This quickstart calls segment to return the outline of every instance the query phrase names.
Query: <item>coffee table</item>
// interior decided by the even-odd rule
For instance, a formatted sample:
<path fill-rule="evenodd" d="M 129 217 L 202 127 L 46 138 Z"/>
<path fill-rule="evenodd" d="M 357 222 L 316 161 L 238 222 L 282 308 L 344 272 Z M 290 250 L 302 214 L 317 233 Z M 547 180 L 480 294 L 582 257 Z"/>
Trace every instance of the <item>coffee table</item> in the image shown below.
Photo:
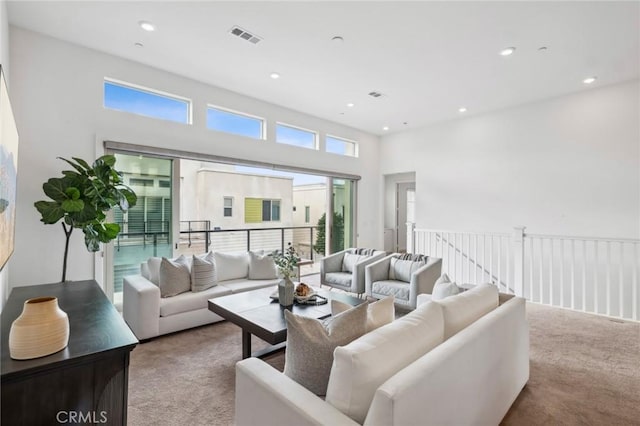
<path fill-rule="evenodd" d="M 284 307 L 269 297 L 273 292 L 277 291 L 277 287 L 270 287 L 209 299 L 208 309 L 242 328 L 242 358 L 255 357 L 262 357 L 285 347 L 287 334 L 286 321 L 284 317 Z M 322 319 L 331 316 L 331 300 L 333 299 L 356 306 L 366 301 L 342 293 L 329 291 L 313 288 L 318 294 L 328 299 L 328 303 L 321 305 L 308 305 L 295 303 L 292 307 L 285 308 L 298 315 L 318 319 Z M 251 335 L 254 335 L 274 346 L 254 353 L 251 352 Z"/>

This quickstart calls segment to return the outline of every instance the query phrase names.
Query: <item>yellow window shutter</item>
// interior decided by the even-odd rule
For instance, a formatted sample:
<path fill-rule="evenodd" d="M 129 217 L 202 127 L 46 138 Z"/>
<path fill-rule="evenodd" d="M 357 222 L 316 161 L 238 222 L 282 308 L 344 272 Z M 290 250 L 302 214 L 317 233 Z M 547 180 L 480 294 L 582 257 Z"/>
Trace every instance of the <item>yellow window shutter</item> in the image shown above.
<path fill-rule="evenodd" d="M 254 198 L 245 198 L 244 203 L 245 223 L 262 223 L 262 199 Z"/>

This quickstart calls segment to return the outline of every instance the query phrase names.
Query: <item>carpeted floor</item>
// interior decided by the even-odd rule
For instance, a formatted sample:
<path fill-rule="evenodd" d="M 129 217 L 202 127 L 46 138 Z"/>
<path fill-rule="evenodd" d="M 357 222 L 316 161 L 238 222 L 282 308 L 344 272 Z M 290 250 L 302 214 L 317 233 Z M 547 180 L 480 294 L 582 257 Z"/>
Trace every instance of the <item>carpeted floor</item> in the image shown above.
<path fill-rule="evenodd" d="M 506 425 L 640 425 L 640 323 L 616 322 L 605 318 L 532 304 L 527 304 L 531 346 L 530 352 L 531 366 L 530 380 L 502 422 Z M 239 328 L 227 321 L 158 338 L 136 347 L 131 356 L 129 384 L 129 425 L 233 425 L 234 411 L 234 365 L 241 357 L 241 336 Z M 280 353 L 265 360 L 278 369 L 283 370 L 284 354 Z M 265 344 L 254 338 L 254 349 Z"/>

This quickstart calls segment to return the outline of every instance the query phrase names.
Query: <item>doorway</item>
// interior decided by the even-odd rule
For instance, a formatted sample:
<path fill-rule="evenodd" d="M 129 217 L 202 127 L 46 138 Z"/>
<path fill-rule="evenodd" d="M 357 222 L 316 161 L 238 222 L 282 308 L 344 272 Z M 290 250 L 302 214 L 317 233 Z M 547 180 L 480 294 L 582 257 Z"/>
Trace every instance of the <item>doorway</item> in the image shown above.
<path fill-rule="evenodd" d="M 404 253 L 407 252 L 407 222 L 415 222 L 415 182 L 401 182 L 396 184 L 396 224 L 395 228 L 396 240 L 396 252 Z"/>

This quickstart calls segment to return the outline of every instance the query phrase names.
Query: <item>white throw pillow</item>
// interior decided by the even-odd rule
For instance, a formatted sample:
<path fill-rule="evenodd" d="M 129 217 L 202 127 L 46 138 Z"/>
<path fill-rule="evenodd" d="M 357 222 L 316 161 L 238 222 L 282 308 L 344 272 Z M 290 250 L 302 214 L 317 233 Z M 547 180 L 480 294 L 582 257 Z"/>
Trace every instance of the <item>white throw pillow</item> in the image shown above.
<path fill-rule="evenodd" d="M 160 266 L 162 259 L 161 257 L 152 257 L 147 260 L 149 280 L 156 285 L 159 285 Z"/>
<path fill-rule="evenodd" d="M 159 278 L 159 286 L 161 294 L 161 297 L 171 297 L 191 290 L 190 263 L 185 256 L 182 255 L 173 261 L 163 257 L 161 260 Z"/>
<path fill-rule="evenodd" d="M 345 346 L 338 346 L 334 352 L 334 361 L 330 374 L 326 398 L 327 402 L 357 422 L 362 424 L 378 387 L 399 371 L 423 355 L 442 342 L 444 329 L 442 309 L 437 303 L 428 303 L 417 308 L 405 316 L 364 335 Z"/>
<path fill-rule="evenodd" d="M 497 307 L 499 302 L 498 290 L 496 286 L 491 284 L 483 284 L 462 293 L 455 297 L 445 299 L 432 303 L 441 305 L 443 311 L 444 321 L 445 340 L 452 336 L 472 323 Z"/>
<path fill-rule="evenodd" d="M 276 266 L 272 256 L 268 254 L 260 254 L 253 252 L 249 252 L 249 267 L 248 278 L 253 280 L 264 279 L 274 279 L 278 278 Z"/>
<path fill-rule="evenodd" d="M 228 253 L 214 252 L 214 258 L 218 284 L 219 283 L 228 280 L 244 278 L 248 277 L 249 265 L 249 257 L 247 253 Z"/>
<path fill-rule="evenodd" d="M 342 269 L 343 272 L 353 272 L 355 268 L 355 265 L 367 256 L 353 254 L 349 253 L 345 253 L 343 258 Z"/>
<path fill-rule="evenodd" d="M 191 277 L 191 291 L 196 292 L 202 291 L 217 285 L 216 279 L 214 257 L 212 251 L 205 254 L 198 256 L 194 255 L 192 256 Z"/>
<path fill-rule="evenodd" d="M 367 326 L 366 331 L 367 333 L 393 321 L 395 318 L 395 313 L 394 296 L 389 296 L 374 302 L 368 304 L 367 315 Z M 333 316 L 350 309 L 354 306 L 332 299 L 331 302 L 331 312 Z"/>
<path fill-rule="evenodd" d="M 396 280 L 406 282 L 411 282 L 411 275 L 418 269 L 426 264 L 426 261 L 421 261 L 401 260 L 394 257 L 390 259 L 389 280 Z"/>
<path fill-rule="evenodd" d="M 450 296 L 457 295 L 461 291 L 455 283 L 451 281 L 447 274 L 445 273 L 437 280 L 432 291 L 431 300 L 438 301 Z"/>

